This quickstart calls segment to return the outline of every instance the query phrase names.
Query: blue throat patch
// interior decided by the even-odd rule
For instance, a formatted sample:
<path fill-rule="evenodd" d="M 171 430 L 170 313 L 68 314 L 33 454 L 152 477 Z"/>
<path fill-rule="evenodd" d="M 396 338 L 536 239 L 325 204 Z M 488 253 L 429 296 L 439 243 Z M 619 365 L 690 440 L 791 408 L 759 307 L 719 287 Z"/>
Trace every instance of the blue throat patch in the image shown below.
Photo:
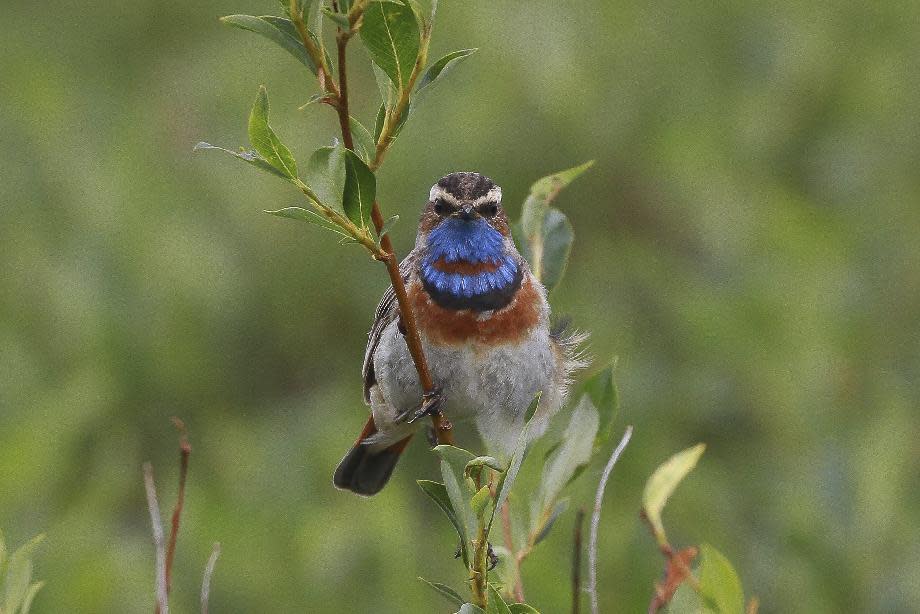
<path fill-rule="evenodd" d="M 508 304 L 521 283 L 522 271 L 514 254 L 505 253 L 504 237 L 484 219 L 469 221 L 446 219 L 429 233 L 427 241 L 427 252 L 422 261 L 420 269 L 423 282 L 431 295 L 444 306 L 459 309 L 496 309 Z M 441 259 L 448 263 L 461 261 L 476 264 L 488 262 L 499 266 L 493 271 L 471 274 L 443 272 L 435 268 L 434 263 Z"/>

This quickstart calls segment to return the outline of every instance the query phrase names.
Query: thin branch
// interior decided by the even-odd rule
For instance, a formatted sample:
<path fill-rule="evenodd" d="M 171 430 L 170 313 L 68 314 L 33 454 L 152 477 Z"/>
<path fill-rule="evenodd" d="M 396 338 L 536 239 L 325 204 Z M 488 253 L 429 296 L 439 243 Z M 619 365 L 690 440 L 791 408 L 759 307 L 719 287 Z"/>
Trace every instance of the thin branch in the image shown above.
<path fill-rule="evenodd" d="M 166 569 L 164 543 L 164 535 L 157 497 L 152 465 L 146 461 L 143 465 L 143 472 L 148 508 L 151 520 L 153 538 L 155 547 L 156 593 L 156 613 L 161 614 L 168 614 L 168 597 L 166 585 Z"/>
<path fill-rule="evenodd" d="M 187 438 L 187 432 L 184 422 L 175 416 L 171 420 L 180 433 L 180 464 L 179 487 L 177 499 L 173 512 L 171 524 L 171 531 L 166 555 L 165 570 L 166 590 L 168 595 L 171 589 L 172 564 L 174 558 L 177 538 L 180 526 L 180 518 L 184 506 L 185 490 L 191 447 Z"/>
<path fill-rule="evenodd" d="M 346 219 L 332 211 L 319 211 L 335 223 L 349 230 L 355 239 L 370 250 L 376 259 L 385 263 L 398 303 L 401 320 L 406 330 L 406 342 L 419 376 L 419 380 L 424 393 L 423 404 L 427 403 L 437 393 L 424 354 L 414 312 L 409 302 L 405 284 L 399 271 L 399 262 L 388 234 L 379 236 L 385 223 L 377 200 L 372 205 L 372 220 L 380 241 L 378 247 L 369 236 L 364 236 Z M 351 37 L 358 31 L 368 2 L 364 1 L 355 2 L 348 14 L 350 28 L 346 30 L 339 29 L 336 39 L 338 56 L 339 78 L 338 87 L 333 79 L 324 55 L 311 38 L 297 8 L 299 0 L 290 0 L 292 18 L 308 53 L 319 68 L 318 75 L 320 86 L 333 99 L 332 104 L 338 115 L 343 144 L 349 149 L 354 150 L 349 111 L 346 48 Z M 368 165 L 375 172 L 382 163 L 384 155 L 392 142 L 392 132 L 408 106 L 410 94 L 427 61 L 427 51 L 432 31 L 428 27 L 422 37 L 419 53 L 408 82 L 394 108 L 387 111 L 380 138 L 376 146 L 375 157 Z M 431 416 L 439 444 L 453 444 L 452 425 L 442 413 L 435 411 Z M 301 181 L 297 185 L 313 202 L 320 203 L 314 193 Z"/>
<path fill-rule="evenodd" d="M 339 87 L 339 103 L 336 107 L 343 139 L 343 144 L 347 149 L 354 150 L 354 145 L 350 125 L 350 116 L 348 99 L 347 78 L 347 70 L 346 49 L 350 36 L 350 32 L 343 32 L 340 30 L 336 38 L 338 55 Z"/>
<path fill-rule="evenodd" d="M 590 594 L 592 614 L 599 614 L 599 608 L 597 590 L 597 583 L 598 531 L 604 493 L 610 476 L 614 467 L 632 436 L 633 428 L 630 424 L 626 428 L 622 438 L 614 450 L 603 471 L 596 493 L 595 502 L 591 521 L 588 550 L 589 558 L 589 574 L 587 590 Z"/>
<path fill-rule="evenodd" d="M 581 581 L 581 568 L 583 544 L 582 543 L 582 531 L 585 514 L 584 508 L 580 508 L 576 514 L 573 544 L 572 592 L 572 614 L 580 614 Z"/>
<path fill-rule="evenodd" d="M 209 603 L 210 585 L 216 563 L 220 553 L 220 542 L 215 542 L 212 552 L 205 567 L 200 597 L 201 609 L 201 614 L 208 614 Z"/>
<path fill-rule="evenodd" d="M 510 497 L 504 501 L 501 510 L 501 515 L 503 532 L 505 544 L 508 552 L 512 554 L 512 558 L 514 565 L 514 581 L 512 589 L 515 601 L 521 603 L 525 601 L 522 578 L 521 578 L 519 562 L 514 554 L 513 538 L 510 507 Z"/>

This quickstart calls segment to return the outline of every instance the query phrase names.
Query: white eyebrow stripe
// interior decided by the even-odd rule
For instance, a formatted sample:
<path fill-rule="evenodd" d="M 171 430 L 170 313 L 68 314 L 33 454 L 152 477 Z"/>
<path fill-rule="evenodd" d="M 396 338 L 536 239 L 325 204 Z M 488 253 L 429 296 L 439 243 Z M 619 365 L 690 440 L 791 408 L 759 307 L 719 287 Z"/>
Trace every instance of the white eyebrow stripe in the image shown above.
<path fill-rule="evenodd" d="M 460 201 L 452 194 L 437 184 L 431 187 L 429 198 L 431 202 L 441 199 L 456 207 L 460 207 Z M 501 186 L 493 186 L 487 193 L 471 202 L 472 206 L 478 206 L 486 203 L 493 202 L 497 204 L 501 204 L 502 194 Z"/>
<path fill-rule="evenodd" d="M 440 186 L 436 184 L 431 189 L 429 199 L 432 202 L 441 199 L 449 203 L 454 206 L 460 207 L 459 201 L 450 193 Z"/>
<path fill-rule="evenodd" d="M 476 199 L 472 204 L 476 206 L 489 202 L 493 202 L 497 204 L 501 204 L 502 192 L 500 186 L 495 186 L 490 189 L 488 193 Z"/>

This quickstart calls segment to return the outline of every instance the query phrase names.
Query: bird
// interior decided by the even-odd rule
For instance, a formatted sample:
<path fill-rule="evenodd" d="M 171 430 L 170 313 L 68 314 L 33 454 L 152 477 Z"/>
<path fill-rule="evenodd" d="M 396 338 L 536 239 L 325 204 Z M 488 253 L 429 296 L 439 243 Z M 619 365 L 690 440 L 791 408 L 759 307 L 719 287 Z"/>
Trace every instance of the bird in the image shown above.
<path fill-rule="evenodd" d="M 498 458 L 509 459 L 524 426 L 525 415 L 536 395 L 541 395 L 528 432 L 532 438 L 545 432 L 550 417 L 563 406 L 575 372 L 586 364 L 580 347 L 587 335 L 569 330 L 567 324 L 551 324 L 546 291 L 515 246 L 507 216 L 501 204 L 502 189 L 489 178 L 477 172 L 453 172 L 432 185 L 420 219 L 415 246 L 399 266 L 427 362 L 441 400 L 440 407 L 453 423 L 472 421 L 488 449 Z M 377 494 L 390 479 L 397 461 L 419 426 L 410 416 L 418 417 L 423 392 L 406 341 L 395 293 L 391 285 L 380 300 L 368 338 L 363 365 L 364 399 L 372 411 L 364 429 L 334 472 L 333 486 L 365 496 Z"/>

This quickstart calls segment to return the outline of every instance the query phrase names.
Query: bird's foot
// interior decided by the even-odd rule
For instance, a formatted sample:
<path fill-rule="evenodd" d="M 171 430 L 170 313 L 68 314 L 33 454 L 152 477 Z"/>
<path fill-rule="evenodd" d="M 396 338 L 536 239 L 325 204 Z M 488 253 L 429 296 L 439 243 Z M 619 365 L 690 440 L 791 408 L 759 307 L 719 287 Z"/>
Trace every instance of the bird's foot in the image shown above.
<path fill-rule="evenodd" d="M 404 412 L 397 416 L 396 421 L 398 423 L 404 422 L 411 424 L 423 417 L 431 415 L 438 415 L 443 402 L 442 392 L 440 388 L 436 388 L 431 391 L 424 394 L 422 402 L 420 406 L 414 409 Z"/>

